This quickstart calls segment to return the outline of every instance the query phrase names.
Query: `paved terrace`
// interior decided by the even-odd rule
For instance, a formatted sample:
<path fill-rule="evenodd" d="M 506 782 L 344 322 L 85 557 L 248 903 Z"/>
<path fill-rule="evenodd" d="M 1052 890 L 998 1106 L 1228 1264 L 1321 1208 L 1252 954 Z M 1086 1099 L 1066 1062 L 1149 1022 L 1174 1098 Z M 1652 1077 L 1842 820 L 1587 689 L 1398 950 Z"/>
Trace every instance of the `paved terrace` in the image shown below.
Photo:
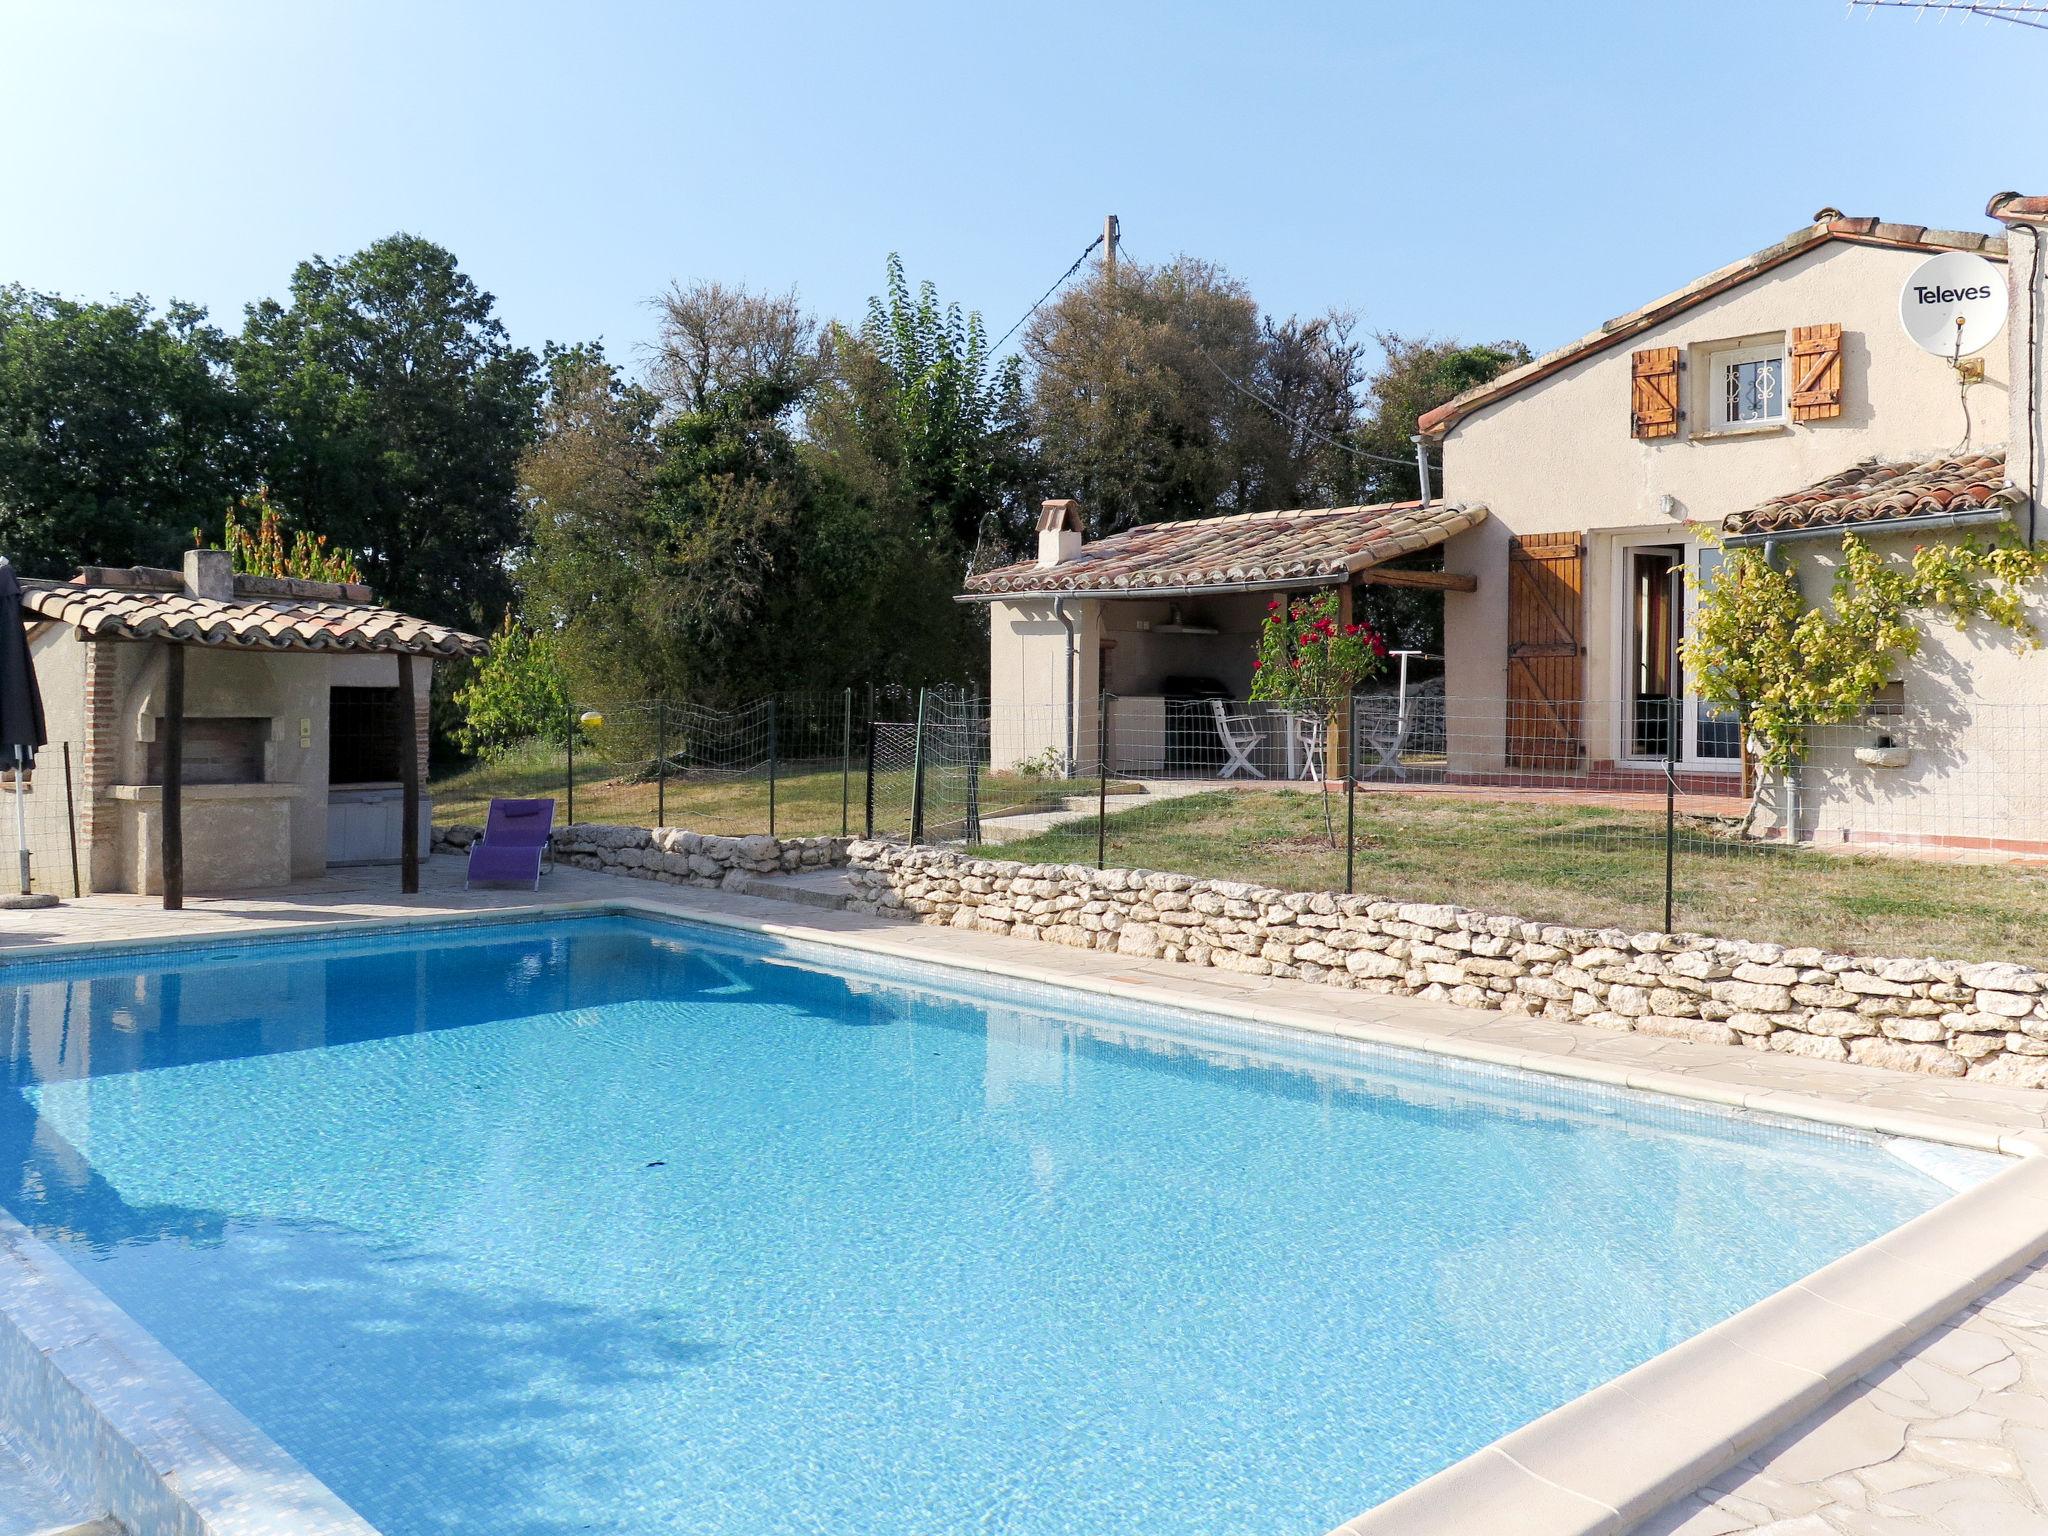
<path fill-rule="evenodd" d="M 863 944 L 907 956 L 1068 985 L 1078 979 L 1127 995 L 1292 1016 L 1307 1027 L 1477 1059 L 1939 1139 L 1995 1142 L 2002 1136 L 2048 1129 L 2048 1093 L 1629 1034 L 1277 980 L 1068 949 L 1049 954 L 1011 938 L 879 920 L 812 903 L 831 898 L 830 878 L 794 877 L 776 898 L 678 887 L 563 867 L 544 880 L 542 891 L 463 891 L 461 863 L 443 856 L 426 864 L 419 896 L 400 896 L 395 869 L 354 871 L 280 890 L 190 899 L 182 912 L 166 913 L 150 899 L 102 895 L 35 912 L 0 912 L 0 954 L 79 942 L 229 937 L 355 921 L 517 910 L 621 899 L 792 937 Z M 1661 1536 L 2048 1536 L 2048 1261 L 2030 1267 L 1837 1393 L 1802 1423 L 1635 1529 Z M 1587 1530 L 1623 1530 L 1618 1520 L 1586 1525 Z M 1629 1446 L 1600 1449 L 1625 1459 Z"/>

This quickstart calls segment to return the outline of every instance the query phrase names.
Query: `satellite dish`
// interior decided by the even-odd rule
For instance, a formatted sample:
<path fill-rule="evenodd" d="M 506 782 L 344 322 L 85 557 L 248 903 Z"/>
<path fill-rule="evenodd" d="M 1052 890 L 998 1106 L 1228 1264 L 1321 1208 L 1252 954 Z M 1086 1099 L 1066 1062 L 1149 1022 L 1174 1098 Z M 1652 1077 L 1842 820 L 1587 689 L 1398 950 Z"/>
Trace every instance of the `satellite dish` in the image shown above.
<path fill-rule="evenodd" d="M 2006 319 L 2007 295 L 2005 275 L 1997 265 L 1973 253 L 1953 251 L 1932 257 L 1915 268 L 1902 287 L 1900 302 L 1901 323 L 1910 339 L 1923 350 L 1947 359 L 1981 352 L 2000 334 Z"/>

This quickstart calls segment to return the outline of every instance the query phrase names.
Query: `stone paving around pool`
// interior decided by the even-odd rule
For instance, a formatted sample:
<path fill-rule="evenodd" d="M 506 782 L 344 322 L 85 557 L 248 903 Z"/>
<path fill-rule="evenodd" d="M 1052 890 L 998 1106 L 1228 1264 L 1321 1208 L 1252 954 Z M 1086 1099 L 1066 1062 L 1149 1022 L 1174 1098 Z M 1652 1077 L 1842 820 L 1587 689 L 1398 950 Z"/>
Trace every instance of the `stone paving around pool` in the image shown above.
<path fill-rule="evenodd" d="M 80 942 L 232 937 L 358 921 L 629 902 L 802 939 L 848 943 L 926 962 L 940 962 L 1273 1018 L 1336 1034 L 1659 1091 L 1981 1145 L 2048 1128 L 2048 1092 L 1979 1080 L 1934 1077 L 1453 1006 L 1446 1002 L 1331 988 L 1314 982 L 1220 971 L 1105 951 L 1021 945 L 1012 936 L 900 923 L 862 913 L 564 867 L 531 890 L 464 891 L 460 860 L 442 856 L 427 863 L 419 896 L 401 897 L 395 869 L 363 869 L 281 890 L 190 899 L 184 912 L 167 913 L 147 898 L 99 895 L 41 912 L 0 913 L 0 953 Z M 2028 1269 L 1842 1392 L 1801 1426 L 1637 1529 L 1677 1536 L 2048 1536 L 2048 1263 Z M 815 900 L 816 875 L 791 880 Z"/>
<path fill-rule="evenodd" d="M 2036 1264 L 1912 1346 L 1767 1447 L 1711 1478 L 1703 1489 L 1637 1528 L 1641 1536 L 2048 1536 L 2048 1265 Z"/>

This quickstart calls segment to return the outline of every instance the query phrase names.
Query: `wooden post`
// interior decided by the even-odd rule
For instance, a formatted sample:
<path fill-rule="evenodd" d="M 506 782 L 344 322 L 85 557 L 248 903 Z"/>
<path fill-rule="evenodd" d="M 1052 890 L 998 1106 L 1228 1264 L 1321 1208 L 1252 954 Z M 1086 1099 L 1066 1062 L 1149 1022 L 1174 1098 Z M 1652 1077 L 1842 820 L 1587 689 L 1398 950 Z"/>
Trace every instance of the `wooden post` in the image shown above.
<path fill-rule="evenodd" d="M 161 824 L 162 905 L 165 910 L 182 909 L 184 889 L 184 855 L 182 833 L 182 775 L 183 723 L 185 704 L 185 646 L 171 642 L 165 648 L 165 681 L 162 729 Z"/>
<path fill-rule="evenodd" d="M 402 894 L 416 894 L 419 889 L 419 828 L 420 786 L 414 657 L 407 652 L 397 655 L 398 672 L 400 764 L 403 820 L 401 846 Z"/>

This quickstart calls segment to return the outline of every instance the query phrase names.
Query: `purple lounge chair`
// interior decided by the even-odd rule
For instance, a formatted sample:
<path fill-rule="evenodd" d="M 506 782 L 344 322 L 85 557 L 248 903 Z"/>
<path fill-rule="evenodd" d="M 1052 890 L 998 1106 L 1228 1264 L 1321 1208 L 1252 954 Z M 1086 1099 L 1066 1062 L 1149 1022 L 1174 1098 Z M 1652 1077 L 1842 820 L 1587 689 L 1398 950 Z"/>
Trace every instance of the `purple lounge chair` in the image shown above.
<path fill-rule="evenodd" d="M 537 891 L 544 858 L 551 865 L 552 818 L 555 805 L 554 799 L 492 799 L 483 835 L 470 848 L 465 887 L 482 882 L 530 882 Z"/>

